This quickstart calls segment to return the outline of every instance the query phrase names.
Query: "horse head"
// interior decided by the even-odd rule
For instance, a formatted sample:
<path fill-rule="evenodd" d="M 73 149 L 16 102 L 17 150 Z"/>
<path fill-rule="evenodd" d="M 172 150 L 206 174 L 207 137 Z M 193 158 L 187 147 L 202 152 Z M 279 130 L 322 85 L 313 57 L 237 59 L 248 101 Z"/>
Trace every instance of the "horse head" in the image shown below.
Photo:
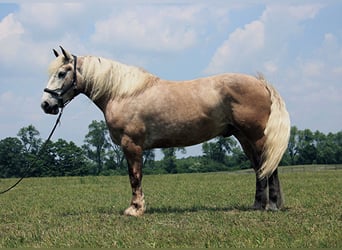
<path fill-rule="evenodd" d="M 61 47 L 62 54 L 59 54 L 55 49 L 53 52 L 56 58 L 51 64 L 49 68 L 49 73 L 50 77 L 47 86 L 44 90 L 42 98 L 41 106 L 45 113 L 52 114 L 59 114 L 59 108 L 62 108 L 68 103 L 79 93 L 77 89 L 77 57 L 71 54 L 65 50 Z"/>

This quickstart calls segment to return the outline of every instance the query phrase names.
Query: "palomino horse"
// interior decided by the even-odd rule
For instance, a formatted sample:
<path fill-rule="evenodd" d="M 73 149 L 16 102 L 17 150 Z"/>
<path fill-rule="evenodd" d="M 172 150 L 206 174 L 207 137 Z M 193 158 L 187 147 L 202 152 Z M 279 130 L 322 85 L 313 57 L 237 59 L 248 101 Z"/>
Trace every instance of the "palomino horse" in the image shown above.
<path fill-rule="evenodd" d="M 138 216 L 142 215 L 146 209 L 142 187 L 142 154 L 145 149 L 194 145 L 218 136 L 235 136 L 239 141 L 245 153 L 249 158 L 256 173 L 256 188 L 254 208 L 277 210 L 283 206 L 283 200 L 278 176 L 277 167 L 287 147 L 290 131 L 290 119 L 283 100 L 274 88 L 261 76 L 256 77 L 240 74 L 223 74 L 194 80 L 182 81 L 172 81 L 164 80 L 139 68 L 122 64 L 108 59 L 92 56 L 83 56 L 77 57 L 67 52 L 61 47 L 62 51 L 60 55 L 54 50 L 56 58 L 49 67 L 49 81 L 42 98 L 41 108 L 48 114 L 58 114 L 59 109 L 80 93 L 84 94 L 92 100 L 103 113 L 112 139 L 117 144 L 121 145 L 127 161 L 130 181 L 132 189 L 132 199 L 130 205 L 125 211 L 125 215 Z"/>

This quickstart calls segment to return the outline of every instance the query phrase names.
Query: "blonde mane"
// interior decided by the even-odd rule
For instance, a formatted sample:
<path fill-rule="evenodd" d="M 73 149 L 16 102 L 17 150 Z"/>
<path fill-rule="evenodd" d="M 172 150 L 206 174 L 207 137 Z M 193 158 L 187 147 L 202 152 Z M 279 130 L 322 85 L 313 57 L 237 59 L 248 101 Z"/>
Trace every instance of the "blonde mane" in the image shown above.
<path fill-rule="evenodd" d="M 144 70 L 134 66 L 131 66 L 107 59 L 99 57 L 88 56 L 84 58 L 82 69 L 82 76 L 84 77 L 85 85 L 85 90 L 93 101 L 102 97 L 105 96 L 110 99 L 113 98 L 118 98 L 136 95 L 153 84 L 158 78 L 152 74 Z"/>
<path fill-rule="evenodd" d="M 64 57 L 58 56 L 60 57 L 57 57 L 54 61 L 53 60 L 49 66 L 48 71 L 49 77 L 50 77 L 55 73 L 57 72 L 60 67 L 61 67 L 66 63 L 67 63 Z"/>

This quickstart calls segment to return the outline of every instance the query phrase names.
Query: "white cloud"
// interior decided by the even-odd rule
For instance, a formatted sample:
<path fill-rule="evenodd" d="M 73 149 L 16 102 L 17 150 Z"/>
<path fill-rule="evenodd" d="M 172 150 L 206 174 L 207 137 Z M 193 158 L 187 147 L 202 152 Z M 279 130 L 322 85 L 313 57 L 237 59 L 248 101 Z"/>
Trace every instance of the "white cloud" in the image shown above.
<path fill-rule="evenodd" d="M 1 66 L 1 61 L 13 61 L 14 58 L 17 53 L 17 47 L 19 46 L 21 37 L 24 33 L 24 29 L 21 23 L 15 18 L 14 14 L 9 14 L 9 15 L 3 18 L 0 23 L 0 64 Z"/>
<path fill-rule="evenodd" d="M 240 27 L 228 35 L 228 37 L 215 52 L 209 64 L 204 72 L 208 74 L 212 74 L 221 72 L 236 71 L 246 71 L 252 73 L 259 71 L 273 72 L 280 67 L 274 63 L 282 56 L 287 55 L 288 43 L 301 29 L 300 23 L 301 21 L 314 18 L 315 16 L 322 7 L 321 5 L 314 4 L 312 5 L 295 6 L 281 5 L 270 5 L 266 7 L 259 19 L 253 21 L 241 28 Z M 269 64 L 269 61 L 273 61 L 272 65 Z"/>
<path fill-rule="evenodd" d="M 63 3 L 51 2 L 43 2 L 41 3 L 37 2 L 35 3 L 25 3 L 21 4 L 20 11 L 18 17 L 30 30 L 36 32 L 40 32 L 40 34 L 46 34 L 59 33 L 63 31 L 67 31 L 75 27 L 79 28 L 80 24 L 77 20 L 80 20 L 81 15 L 84 10 L 84 6 L 80 3 L 70 2 Z"/>
<path fill-rule="evenodd" d="M 318 12 L 323 6 L 322 4 L 307 4 L 309 5 L 295 6 L 289 6 L 288 8 L 288 12 L 290 15 L 290 19 L 293 18 L 296 20 L 302 20 L 311 19 L 315 17 Z M 280 6 L 280 8 L 283 8 L 285 6 Z"/>
<path fill-rule="evenodd" d="M 193 28 L 194 16 L 196 13 L 197 9 L 193 7 L 172 7 L 141 6 L 143 7 L 124 10 L 120 13 L 115 13 L 107 19 L 99 21 L 95 24 L 95 32 L 92 37 L 92 42 L 99 44 L 116 44 L 120 43 L 126 46 L 150 50 L 180 50 L 185 49 L 194 45 L 198 36 L 197 31 Z"/>
<path fill-rule="evenodd" d="M 275 62 L 271 60 L 270 61 L 266 61 L 263 66 L 263 67 L 265 70 L 265 74 L 272 74 L 278 71 L 278 67 L 276 63 L 277 62 Z"/>
<path fill-rule="evenodd" d="M 237 70 L 241 64 L 249 60 L 249 58 L 253 56 L 254 52 L 258 51 L 264 47 L 264 26 L 262 22 L 258 21 L 254 21 L 241 28 L 243 29 L 239 28 L 229 35 L 229 37 L 217 50 L 212 58 L 210 63 L 205 72 L 211 74 L 221 72 L 228 70 Z"/>
<path fill-rule="evenodd" d="M 51 49 L 64 43 L 71 44 L 76 48 L 78 44 L 80 35 L 76 32 L 81 24 L 75 22 L 81 15 L 83 8 L 79 3 L 31 3 L 29 4 L 23 3 L 17 12 L 10 14 L 3 19 L 0 24 L 0 60 L 0 66 L 3 70 L 2 74 L 5 76 L 16 76 L 20 68 L 21 75 L 37 74 L 34 71 L 38 69 L 44 74 L 47 66 L 52 57 L 52 53 Z"/>
<path fill-rule="evenodd" d="M 293 34 L 299 30 L 299 26 L 300 22 L 314 18 L 317 14 L 323 7 L 322 5 L 318 4 L 295 5 L 281 4 L 273 4 L 271 5 L 267 5 L 265 9 L 260 18 L 260 19 L 266 26 L 268 31 L 273 31 L 278 35 L 274 37 L 276 37 L 284 35 Z"/>
<path fill-rule="evenodd" d="M 95 44 L 100 45 L 122 47 L 128 49 L 133 49 L 161 52 L 168 52 L 179 51 L 191 48 L 195 46 L 199 43 L 203 43 L 210 32 L 209 29 L 214 30 L 222 29 L 222 25 L 227 22 L 227 10 L 223 11 L 219 6 L 213 6 L 209 9 L 207 5 L 199 4 L 184 4 L 179 5 L 167 4 L 146 4 L 118 10 L 115 9 L 107 18 L 102 18 L 95 23 L 95 31 L 90 40 Z"/>
<path fill-rule="evenodd" d="M 311 61 L 304 63 L 302 66 L 302 74 L 308 77 L 312 77 L 319 76 L 323 73 L 325 66 L 323 62 L 319 61 Z"/>
<path fill-rule="evenodd" d="M 12 13 L 2 19 L 0 23 L 0 40 L 1 40 L 14 36 L 20 35 L 24 33 L 24 30 L 21 23 L 16 20 L 15 19 L 13 14 Z"/>

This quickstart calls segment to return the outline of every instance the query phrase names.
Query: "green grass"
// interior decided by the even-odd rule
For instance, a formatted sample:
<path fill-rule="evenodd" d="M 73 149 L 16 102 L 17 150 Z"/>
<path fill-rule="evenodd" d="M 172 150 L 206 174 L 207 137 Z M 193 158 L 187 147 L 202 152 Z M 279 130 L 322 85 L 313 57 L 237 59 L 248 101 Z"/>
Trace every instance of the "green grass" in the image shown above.
<path fill-rule="evenodd" d="M 143 182 L 147 208 L 146 214 L 139 218 L 126 217 L 122 213 L 129 203 L 131 193 L 127 176 L 101 177 L 37 178 L 26 179 L 12 191 L 0 196 L 0 247 L 152 247 L 191 247 L 195 248 L 210 247 L 278 247 L 282 248 L 293 247 L 342 247 L 342 170 L 315 172 L 288 172 L 280 175 L 285 196 L 286 207 L 284 211 L 276 212 L 268 212 L 254 211 L 249 208 L 253 201 L 255 175 L 247 174 L 222 173 L 145 176 Z M 1 179 L 0 184 L 1 189 L 11 184 L 15 180 Z"/>

